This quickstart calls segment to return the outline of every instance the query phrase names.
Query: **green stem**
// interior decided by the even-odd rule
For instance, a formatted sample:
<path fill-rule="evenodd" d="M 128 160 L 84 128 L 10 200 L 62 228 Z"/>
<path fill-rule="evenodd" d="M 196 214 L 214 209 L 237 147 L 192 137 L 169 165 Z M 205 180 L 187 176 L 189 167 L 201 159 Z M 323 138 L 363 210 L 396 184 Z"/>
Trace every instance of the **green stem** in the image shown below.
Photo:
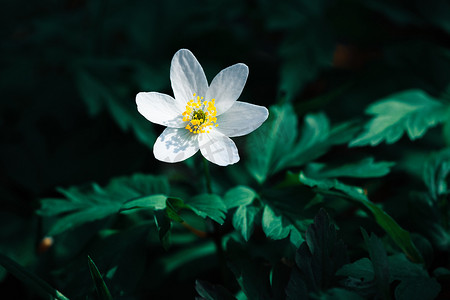
<path fill-rule="evenodd" d="M 213 194 L 212 189 L 211 183 L 211 179 L 209 167 L 208 161 L 204 158 L 203 157 L 204 170 L 206 182 L 207 191 L 209 194 Z"/>
<path fill-rule="evenodd" d="M 220 232 L 220 225 L 210 219 L 208 219 L 209 224 L 212 229 L 211 235 L 216 246 L 217 256 L 221 273 L 222 281 L 225 284 L 227 280 L 227 272 L 225 255 L 224 250 L 222 246 L 222 235 Z M 210 194 L 213 194 L 211 182 L 211 177 L 209 167 L 209 162 L 203 157 L 204 171 L 205 175 L 207 192 Z"/>

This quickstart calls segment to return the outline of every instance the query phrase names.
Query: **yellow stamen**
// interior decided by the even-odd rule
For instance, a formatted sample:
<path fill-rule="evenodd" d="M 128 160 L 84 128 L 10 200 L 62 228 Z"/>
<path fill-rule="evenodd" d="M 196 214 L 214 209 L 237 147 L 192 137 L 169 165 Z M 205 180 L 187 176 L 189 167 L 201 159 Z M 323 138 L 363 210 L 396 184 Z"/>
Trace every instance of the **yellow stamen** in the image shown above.
<path fill-rule="evenodd" d="M 215 100 L 214 98 L 209 101 L 201 101 L 205 98 L 198 96 L 194 93 L 193 98 L 188 101 L 186 106 L 186 110 L 182 113 L 184 122 L 189 122 L 184 128 L 195 134 L 202 133 L 210 133 L 209 129 L 213 126 L 218 127 L 216 113 L 217 115 L 217 111 L 215 105 Z"/>

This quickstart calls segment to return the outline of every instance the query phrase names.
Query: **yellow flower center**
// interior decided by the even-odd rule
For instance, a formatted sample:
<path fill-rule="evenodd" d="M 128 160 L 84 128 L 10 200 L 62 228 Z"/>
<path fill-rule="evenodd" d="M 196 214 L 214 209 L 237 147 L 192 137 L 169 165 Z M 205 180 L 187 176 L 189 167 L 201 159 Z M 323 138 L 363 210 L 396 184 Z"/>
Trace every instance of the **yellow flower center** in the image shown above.
<path fill-rule="evenodd" d="M 218 127 L 216 114 L 217 112 L 215 106 L 215 99 L 211 99 L 210 101 L 203 101 L 203 97 L 197 96 L 193 93 L 193 99 L 189 100 L 186 106 L 186 110 L 182 113 L 184 121 L 189 123 L 184 128 L 195 134 L 202 133 L 208 133 L 212 126 Z"/>

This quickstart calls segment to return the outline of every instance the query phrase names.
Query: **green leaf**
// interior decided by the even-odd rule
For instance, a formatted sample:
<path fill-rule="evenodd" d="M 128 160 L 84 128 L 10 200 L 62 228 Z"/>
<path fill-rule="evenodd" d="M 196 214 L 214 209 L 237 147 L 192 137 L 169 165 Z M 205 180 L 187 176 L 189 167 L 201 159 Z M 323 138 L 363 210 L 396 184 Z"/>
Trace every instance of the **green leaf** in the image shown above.
<path fill-rule="evenodd" d="M 187 243 L 181 250 L 174 252 L 169 252 L 169 254 L 159 259 L 159 263 L 163 266 L 163 272 L 165 275 L 170 274 L 175 271 L 179 273 L 184 270 L 191 273 L 201 271 L 208 270 L 216 266 L 216 246 L 212 240 L 206 240 L 204 241 L 198 241 L 194 243 Z M 209 265 L 202 265 L 205 261 L 209 262 Z"/>
<path fill-rule="evenodd" d="M 303 280 L 303 275 L 299 270 L 298 268 L 294 268 L 291 273 L 291 275 L 290 279 L 286 288 L 286 293 L 287 299 L 308 299 L 308 290 L 304 278 Z"/>
<path fill-rule="evenodd" d="M 270 281 L 271 285 L 272 297 L 273 300 L 281 300 L 286 299 L 286 289 L 288 285 L 292 271 L 292 268 L 283 261 L 278 261 L 272 268 Z"/>
<path fill-rule="evenodd" d="M 433 275 L 439 279 L 440 280 L 449 280 L 450 278 L 450 270 L 444 267 L 438 267 L 433 271 Z"/>
<path fill-rule="evenodd" d="M 118 212 L 120 208 L 120 204 L 112 202 L 107 204 L 93 206 L 74 213 L 69 214 L 57 219 L 47 234 L 48 236 L 52 236 L 60 234 L 71 229 L 82 225 L 91 222 L 113 216 Z"/>
<path fill-rule="evenodd" d="M 189 209 L 189 206 L 185 204 L 183 200 L 179 198 L 169 197 L 171 198 L 167 198 L 166 203 L 166 212 L 168 217 L 172 220 L 180 223 L 184 221 L 180 216 L 178 213 L 181 210 L 185 208 Z"/>
<path fill-rule="evenodd" d="M 95 61 L 89 60 L 84 60 L 78 61 L 75 70 L 76 82 L 82 98 L 85 102 L 92 116 L 98 115 L 102 110 L 106 110 L 113 118 L 123 131 L 132 130 L 139 141 L 140 141 L 152 149 L 156 136 L 150 123 L 137 112 L 135 102 L 129 100 L 129 95 L 133 92 L 128 85 L 123 81 L 119 81 L 115 78 L 122 70 L 127 69 L 139 72 L 151 73 L 155 74 L 153 70 L 141 70 L 146 68 L 144 62 L 128 60 L 103 60 L 96 58 Z M 161 80 L 154 80 L 162 77 L 159 76 L 153 76 L 152 82 L 157 82 Z M 158 90 L 163 87 L 159 82 L 154 87 Z"/>
<path fill-rule="evenodd" d="M 252 203 L 252 202 L 257 196 L 256 192 L 250 188 L 245 186 L 237 186 L 227 191 L 225 195 L 223 200 L 228 210 L 235 207 L 248 205 Z"/>
<path fill-rule="evenodd" d="M 359 161 L 355 163 L 346 164 L 341 166 L 331 167 L 326 164 L 320 163 L 312 163 L 308 164 L 305 170 L 305 174 L 309 177 L 318 179 L 323 178 L 349 177 L 362 178 L 381 177 L 389 173 L 391 167 L 395 164 L 391 162 L 374 162 L 374 158 L 370 157 Z"/>
<path fill-rule="evenodd" d="M 166 208 L 166 204 L 167 196 L 163 195 L 151 195 L 135 199 L 131 199 L 127 201 L 121 206 L 120 211 L 123 211 L 135 209 L 142 209 L 144 208 L 154 210 L 159 210 L 164 209 Z"/>
<path fill-rule="evenodd" d="M 362 258 L 352 263 L 347 264 L 337 271 L 336 275 L 341 276 L 353 277 L 353 278 L 361 280 L 361 282 L 369 282 L 374 280 L 374 270 L 372 262 L 367 258 Z"/>
<path fill-rule="evenodd" d="M 225 220 L 227 209 L 226 205 L 225 205 L 220 196 L 213 194 L 203 194 L 190 198 L 186 203 L 196 214 L 203 218 L 208 217 L 220 224 L 223 224 Z"/>
<path fill-rule="evenodd" d="M 254 230 L 255 226 L 255 221 L 257 217 L 261 210 L 259 207 L 248 205 L 241 205 L 236 211 L 233 216 L 232 223 L 234 228 L 239 231 L 245 240 L 245 241 L 249 241 L 250 238 Z"/>
<path fill-rule="evenodd" d="M 99 298 L 99 299 L 104 300 L 111 300 L 113 299 L 98 269 L 92 259 L 88 256 L 88 263 L 90 272 L 92 279 L 94 282 L 96 291 Z"/>
<path fill-rule="evenodd" d="M 250 153 L 247 166 L 249 171 L 258 182 L 263 183 L 276 166 L 278 162 L 288 149 L 292 147 L 297 135 L 297 118 L 290 104 L 282 106 L 271 106 L 268 120 L 262 124 L 260 128 L 249 136 L 247 142 L 247 152 Z"/>
<path fill-rule="evenodd" d="M 170 246 L 170 230 L 172 225 L 170 220 L 165 210 L 156 210 L 154 213 L 155 222 L 158 230 L 159 238 L 161 242 L 164 249 L 168 250 Z"/>
<path fill-rule="evenodd" d="M 390 216 L 379 207 L 370 201 L 364 193 L 364 191 L 360 188 L 347 185 L 344 184 L 335 179 L 331 180 L 332 179 L 315 180 L 307 177 L 300 171 L 299 177 L 299 181 L 304 184 L 311 187 L 317 187 L 319 193 L 329 194 L 351 200 L 361 205 L 371 212 L 379 226 L 383 228 L 396 244 L 410 259 L 416 262 L 424 262 L 422 257 L 413 243 L 409 232 L 400 227 Z"/>
<path fill-rule="evenodd" d="M 306 240 L 297 250 L 295 259 L 297 272 L 293 272 L 288 288 L 290 289 L 302 291 L 305 286 L 309 293 L 317 293 L 325 290 L 332 286 L 335 279 L 335 272 L 348 262 L 348 257 L 346 248 L 342 240 L 337 239 L 336 229 L 331 223 L 329 217 L 325 210 L 321 209 L 314 219 L 314 223 L 308 228 L 306 235 Z M 291 291 L 287 294 L 293 294 Z"/>
<path fill-rule="evenodd" d="M 378 288 L 378 295 L 383 299 L 390 299 L 390 292 L 389 285 L 390 281 L 389 266 L 386 251 L 381 241 L 377 236 L 373 234 L 369 237 L 366 231 L 362 227 L 361 229 L 362 233 L 369 252 L 373 268 L 375 280 Z"/>
<path fill-rule="evenodd" d="M 275 240 L 284 239 L 290 234 L 290 240 L 297 248 L 304 240 L 302 236 L 311 223 L 315 212 L 308 211 L 306 207 L 314 195 L 311 190 L 303 186 L 298 186 L 293 188 L 283 187 L 268 188 L 262 191 L 260 202 L 263 208 L 261 221 L 262 229 L 267 237 Z"/>
<path fill-rule="evenodd" d="M 304 118 L 304 122 L 301 133 L 298 139 L 291 149 L 285 148 L 284 156 L 281 156 L 280 161 L 275 170 L 277 171 L 287 167 L 300 166 L 324 154 L 333 142 L 333 139 L 330 135 L 330 126 L 329 121 L 325 114 L 321 113 L 315 114 L 307 114 Z"/>
<path fill-rule="evenodd" d="M 50 299 L 67 300 L 69 299 L 57 290 L 53 288 L 40 278 L 12 260 L 0 253 L 0 264 L 9 272 L 28 286 L 42 297 L 45 299 Z"/>
<path fill-rule="evenodd" d="M 271 106 L 269 118 L 256 132 L 249 136 L 247 147 L 250 154 L 247 166 L 249 171 L 258 182 L 262 183 L 271 175 L 286 168 L 293 167 L 299 167 L 325 154 L 330 147 L 334 145 L 348 142 L 353 137 L 354 129 L 350 123 L 346 123 L 331 129 L 328 119 L 323 113 L 305 115 L 304 124 L 300 136 L 298 136 L 297 125 L 297 118 L 290 104 L 282 106 Z"/>
<path fill-rule="evenodd" d="M 372 120 L 367 123 L 363 132 L 349 143 L 349 147 L 358 146 L 364 146 L 368 145 L 375 146 L 384 141 L 388 144 L 394 143 L 400 139 L 405 132 L 406 132 L 410 139 L 414 140 L 423 136 L 429 128 L 448 119 L 448 107 L 421 90 L 408 90 L 390 96 L 372 104 L 367 108 L 366 113 L 374 116 Z"/>
<path fill-rule="evenodd" d="M 401 280 L 400 284 L 396 287 L 395 292 L 396 299 L 406 300 L 409 299 L 425 299 L 423 300 L 432 299 L 436 299 L 441 289 L 440 285 L 435 278 L 430 278 L 426 269 L 424 269 L 423 265 L 411 262 L 402 254 L 396 254 L 388 258 L 392 277 L 391 280 Z"/>
<path fill-rule="evenodd" d="M 49 231 L 48 236 L 56 235 L 89 222 L 103 219 L 114 216 L 121 210 L 136 208 L 140 205 L 160 209 L 165 208 L 165 196 L 159 195 L 154 196 L 151 194 L 157 194 L 168 193 L 169 186 L 166 178 L 150 175 L 136 174 L 129 177 L 121 177 L 113 179 L 104 187 L 94 184 L 88 187 L 71 187 L 67 189 L 58 189 L 66 197 L 59 199 L 41 199 L 41 207 L 37 214 L 44 216 L 58 216 L 58 218 Z"/>
<path fill-rule="evenodd" d="M 395 299 L 402 300 L 431 300 L 436 299 L 441 289 L 440 284 L 436 280 L 432 278 L 421 277 L 419 278 L 411 279 L 407 281 L 403 281 L 399 284 L 395 290 Z"/>
<path fill-rule="evenodd" d="M 234 274 L 239 285 L 249 299 L 271 299 L 270 294 L 270 284 L 269 279 L 270 269 L 263 264 L 258 263 L 255 259 L 252 259 L 242 246 L 232 239 L 230 239 L 227 243 L 226 247 L 229 261 L 229 266 Z"/>
<path fill-rule="evenodd" d="M 195 284 L 195 288 L 196 290 L 203 299 L 208 300 L 231 300 L 236 299 L 229 291 L 222 286 L 220 285 L 213 285 L 205 281 L 200 280 L 196 280 Z"/>
<path fill-rule="evenodd" d="M 356 293 L 342 288 L 334 288 L 327 290 L 325 293 L 321 294 L 319 299 L 324 300 L 361 300 L 365 299 L 360 296 Z"/>
<path fill-rule="evenodd" d="M 438 201 L 441 197 L 446 195 L 450 193 L 447 182 L 447 178 L 450 172 L 450 147 L 436 153 L 431 154 L 426 160 L 424 164 L 423 171 L 423 179 L 428 188 L 429 192 L 431 196 L 434 201 Z"/>
<path fill-rule="evenodd" d="M 266 205 L 263 212 L 262 219 L 262 228 L 267 237 L 273 239 L 282 239 L 288 236 L 290 229 L 287 224 L 283 224 L 283 220 L 280 215 L 276 215 L 274 211 L 269 207 L 271 206 Z"/>

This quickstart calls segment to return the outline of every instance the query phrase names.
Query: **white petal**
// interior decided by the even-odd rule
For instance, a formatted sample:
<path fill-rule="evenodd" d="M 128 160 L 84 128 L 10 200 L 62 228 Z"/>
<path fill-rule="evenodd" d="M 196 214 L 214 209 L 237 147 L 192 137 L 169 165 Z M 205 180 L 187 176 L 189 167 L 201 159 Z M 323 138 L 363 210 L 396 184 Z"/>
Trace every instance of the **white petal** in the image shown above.
<path fill-rule="evenodd" d="M 153 148 L 154 155 L 156 159 L 166 162 L 173 163 L 177 162 L 182 161 L 192 156 L 199 150 L 198 137 L 187 130 L 183 128 L 166 128 L 156 141 Z"/>
<path fill-rule="evenodd" d="M 266 107 L 251 104 L 244 102 L 236 101 L 234 105 L 228 110 L 223 114 L 217 117 L 217 121 L 218 127 L 215 129 L 225 135 L 231 137 L 233 137 L 245 135 L 253 131 L 259 127 L 268 117 L 269 112 Z"/>
<path fill-rule="evenodd" d="M 175 53 L 171 63 L 170 74 L 171 85 L 174 93 L 175 99 L 185 105 L 190 99 L 193 99 L 193 95 L 195 92 L 198 96 L 202 96 L 204 97 L 208 88 L 208 83 L 202 67 L 193 54 L 188 49 L 181 49 Z"/>
<path fill-rule="evenodd" d="M 200 150 L 202 154 L 205 158 L 211 162 L 216 164 L 222 166 L 233 164 L 239 161 L 239 156 L 237 148 L 235 144 L 231 139 L 224 135 L 212 129 L 210 133 L 205 133 L 199 134 L 199 138 Z"/>
<path fill-rule="evenodd" d="M 227 111 L 234 103 L 239 97 L 243 89 L 247 79 L 248 75 L 248 68 L 245 64 L 239 63 L 222 70 L 219 74 L 216 75 L 207 91 L 205 98 L 209 100 L 213 98 L 216 99 L 215 104 L 217 111 L 217 116 Z"/>
<path fill-rule="evenodd" d="M 182 114 L 185 107 L 180 106 L 172 97 L 168 95 L 155 92 L 139 92 L 136 97 L 137 109 L 145 118 L 154 123 L 170 127 L 176 128 L 180 128 L 184 126 L 183 118 Z"/>

